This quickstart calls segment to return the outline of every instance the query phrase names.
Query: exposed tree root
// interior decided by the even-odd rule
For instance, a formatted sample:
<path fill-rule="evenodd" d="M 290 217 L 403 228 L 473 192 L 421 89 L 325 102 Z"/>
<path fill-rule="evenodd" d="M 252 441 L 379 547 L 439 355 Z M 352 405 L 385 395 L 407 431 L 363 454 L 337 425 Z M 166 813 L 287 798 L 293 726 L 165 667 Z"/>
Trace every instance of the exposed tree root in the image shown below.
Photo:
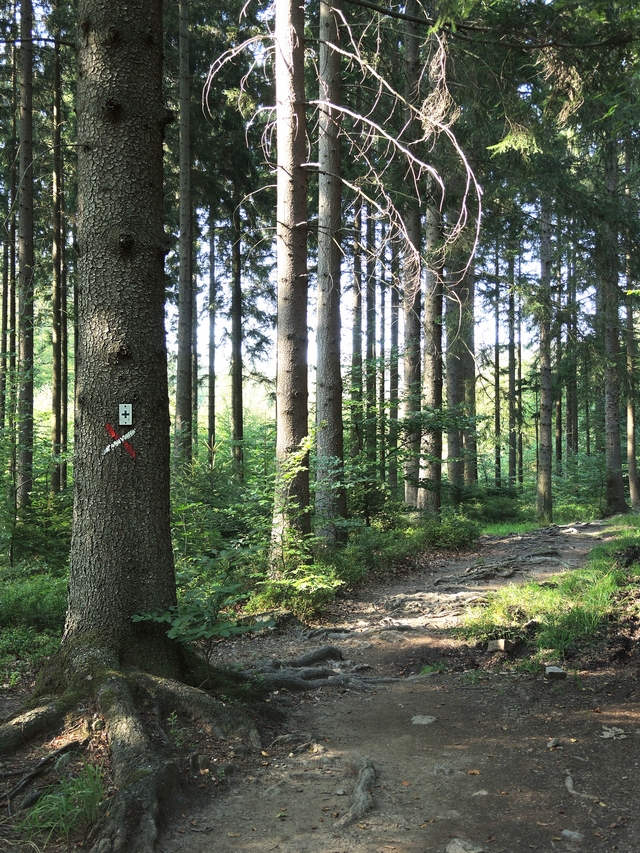
<path fill-rule="evenodd" d="M 260 736 L 252 719 L 237 707 L 229 708 L 203 691 L 184 684 L 138 672 L 111 672 L 90 680 L 99 713 L 104 717 L 116 793 L 109 802 L 105 820 L 95 831 L 92 853 L 153 853 L 161 817 L 171 802 L 180 797 L 181 773 L 175 758 L 173 745 L 162 728 L 162 721 L 172 713 L 179 714 L 220 739 L 241 739 L 257 748 L 261 746 Z M 0 753 L 8 754 L 42 732 L 60 727 L 67 712 L 88 697 L 69 691 L 59 699 L 48 701 L 38 708 L 18 715 L 0 727 Z M 20 785 L 20 791 L 40 772 L 39 764 Z M 57 754 L 53 752 L 41 765 Z"/>
<path fill-rule="evenodd" d="M 63 693 L 61 698 L 45 700 L 40 706 L 18 714 L 0 725 L 0 755 L 7 754 L 17 749 L 38 735 L 49 730 L 53 729 L 61 723 L 65 715 L 75 703 L 75 698 Z"/>
<path fill-rule="evenodd" d="M 333 826 L 339 828 L 345 827 L 363 815 L 374 806 L 372 792 L 375 782 L 375 767 L 369 759 L 365 758 L 360 758 L 356 764 L 357 779 L 351 807 Z"/>

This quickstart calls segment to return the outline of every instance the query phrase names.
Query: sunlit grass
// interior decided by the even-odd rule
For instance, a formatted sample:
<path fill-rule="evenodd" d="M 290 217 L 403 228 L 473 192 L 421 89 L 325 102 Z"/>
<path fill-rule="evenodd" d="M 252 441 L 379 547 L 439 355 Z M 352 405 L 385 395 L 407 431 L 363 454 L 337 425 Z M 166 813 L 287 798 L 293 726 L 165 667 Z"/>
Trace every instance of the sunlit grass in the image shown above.
<path fill-rule="evenodd" d="M 625 531 L 639 526 L 636 519 L 635 525 L 616 519 L 615 524 L 626 532 L 612 542 L 596 548 L 591 552 L 587 565 L 583 568 L 559 574 L 543 582 L 531 582 L 521 585 L 512 584 L 488 595 L 486 604 L 468 609 L 460 632 L 467 639 L 478 641 L 501 638 L 524 639 L 532 649 L 534 658 L 551 657 L 562 659 L 569 650 L 583 648 L 596 644 L 603 638 L 607 625 L 621 613 L 621 602 L 625 589 L 636 590 L 640 579 L 640 565 L 626 569 L 619 566 L 615 556 L 627 548 L 640 546 L 640 536 Z"/>

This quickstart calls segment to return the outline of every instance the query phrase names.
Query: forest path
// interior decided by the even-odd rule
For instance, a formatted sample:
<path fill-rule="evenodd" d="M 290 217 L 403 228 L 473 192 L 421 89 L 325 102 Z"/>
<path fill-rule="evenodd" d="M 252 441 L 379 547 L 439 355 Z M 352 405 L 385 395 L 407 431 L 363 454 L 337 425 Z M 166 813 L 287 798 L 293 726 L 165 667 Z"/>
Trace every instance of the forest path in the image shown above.
<path fill-rule="evenodd" d="M 637 853 L 640 841 L 639 766 L 640 726 L 635 642 L 571 662 L 577 671 L 557 682 L 536 675 L 495 673 L 496 655 L 464 645 L 444 634 L 467 603 L 499 585 L 531 577 L 540 578 L 582 565 L 591 548 L 610 535 L 605 524 L 591 523 L 503 537 L 482 537 L 474 551 L 455 558 L 427 556 L 417 570 L 363 587 L 354 597 L 336 602 L 313 629 L 294 626 L 270 636 L 248 636 L 219 646 L 219 663 L 254 665 L 257 660 L 294 658 L 328 642 L 342 652 L 343 662 L 330 662 L 336 672 L 351 672 L 355 686 L 328 686 L 302 694 L 274 693 L 272 703 L 286 712 L 286 723 L 265 737 L 262 755 L 236 745 L 224 755 L 202 757 L 197 765 L 206 780 L 213 778 L 217 767 L 225 766 L 212 799 L 210 782 L 201 801 L 188 803 L 170 824 L 157 847 L 160 853 L 389 853 L 438 853 L 603 850 Z M 425 664 L 445 665 L 443 674 L 417 675 Z M 364 675 L 389 679 L 365 682 Z"/>

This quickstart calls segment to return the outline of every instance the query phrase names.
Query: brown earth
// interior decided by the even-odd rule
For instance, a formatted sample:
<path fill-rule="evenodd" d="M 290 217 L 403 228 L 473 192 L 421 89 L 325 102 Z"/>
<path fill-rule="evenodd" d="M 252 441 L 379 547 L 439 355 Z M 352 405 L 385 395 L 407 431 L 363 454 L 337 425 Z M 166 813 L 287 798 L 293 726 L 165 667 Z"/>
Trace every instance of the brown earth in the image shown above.
<path fill-rule="evenodd" d="M 322 666 L 333 682 L 298 694 L 281 690 L 271 694 L 270 705 L 283 719 L 263 727 L 263 750 L 238 742 L 222 742 L 189 727 L 187 721 L 174 720 L 168 734 L 182 751 L 188 787 L 178 812 L 167 816 L 167 826 L 157 845 L 158 853 L 388 853 L 434 853 L 550 851 L 640 851 L 640 806 L 638 799 L 640 730 L 635 616 L 613 630 L 608 645 L 598 652 L 582 651 L 563 663 L 568 677 L 556 681 L 540 675 L 515 674 L 510 664 L 520 652 L 488 652 L 453 639 L 449 631 L 466 605 L 501 584 L 541 578 L 582 565 L 592 546 L 611 535 L 604 524 L 595 523 L 502 537 L 482 537 L 474 551 L 457 557 L 426 555 L 418 566 L 367 586 L 337 602 L 324 614 L 322 623 L 309 627 L 293 621 L 269 635 L 250 635 L 218 645 L 216 662 L 258 669 L 260 662 L 291 660 L 321 647 L 335 650 Z M 0 826 L 0 850 L 20 850 L 11 820 Z M 0 767 L 4 774 L 30 759 L 26 753 Z M 426 664 L 445 672 L 419 675 Z M 41 747 L 42 754 L 60 744 L 60 738 Z M 100 737 L 94 731 L 93 749 L 100 752 Z M 52 845 L 48 849 L 71 850 L 71 845 Z"/>

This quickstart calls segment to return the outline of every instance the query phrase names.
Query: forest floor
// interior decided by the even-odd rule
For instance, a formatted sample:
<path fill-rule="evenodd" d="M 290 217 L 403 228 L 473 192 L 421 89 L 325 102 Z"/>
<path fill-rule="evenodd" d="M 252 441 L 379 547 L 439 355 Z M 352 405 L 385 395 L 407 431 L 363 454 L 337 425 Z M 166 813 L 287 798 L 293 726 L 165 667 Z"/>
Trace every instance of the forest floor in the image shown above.
<path fill-rule="evenodd" d="M 262 727 L 263 749 L 238 742 L 222 742 L 175 719 L 170 727 L 171 740 L 182 750 L 189 787 L 176 812 L 172 812 L 157 846 L 158 853 L 397 853 L 520 853 L 524 851 L 614 851 L 636 853 L 640 850 L 640 702 L 636 622 L 613 626 L 609 645 L 598 650 L 586 649 L 562 664 L 568 675 L 558 680 L 517 670 L 518 651 L 489 653 L 485 646 L 471 647 L 451 635 L 465 607 L 499 586 L 545 577 L 583 565 L 591 548 L 614 533 L 598 522 L 499 537 L 482 537 L 472 551 L 459 555 L 427 554 L 418 564 L 362 586 L 357 592 L 336 601 L 317 624 L 306 626 L 292 619 L 271 634 L 249 635 L 219 644 L 215 663 L 256 668 L 259 662 L 292 660 L 321 647 L 332 647 L 328 667 L 337 682 L 296 694 L 280 690 L 269 699 L 281 720 Z M 0 850 L 19 850 L 12 821 L 0 825 Z M 12 757 L 0 770 L 5 775 L 29 755 Z M 76 848 L 69 844 L 51 844 L 46 848 L 61 853 Z M 59 745 L 61 737 L 40 747 L 44 754 Z M 426 665 L 443 671 L 420 675 Z"/>

